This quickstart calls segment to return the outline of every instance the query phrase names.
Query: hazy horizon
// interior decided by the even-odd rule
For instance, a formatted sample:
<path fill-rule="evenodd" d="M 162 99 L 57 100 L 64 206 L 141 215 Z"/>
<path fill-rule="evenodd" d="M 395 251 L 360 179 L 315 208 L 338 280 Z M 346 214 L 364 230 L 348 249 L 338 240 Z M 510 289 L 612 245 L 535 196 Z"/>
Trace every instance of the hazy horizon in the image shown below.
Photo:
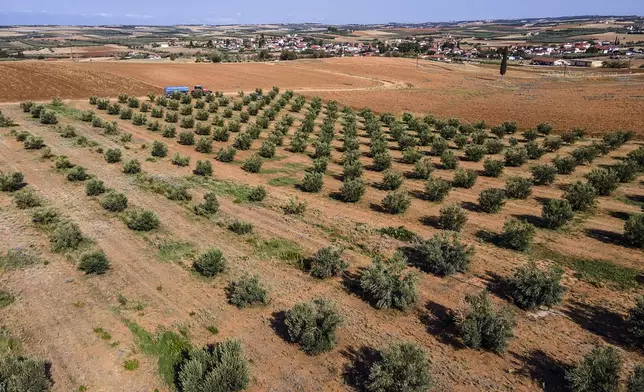
<path fill-rule="evenodd" d="M 278 0 L 271 2 L 250 0 L 242 4 L 231 2 L 209 5 L 193 0 L 182 1 L 179 8 L 172 2 L 165 0 L 160 1 L 144 0 L 137 2 L 118 0 L 102 3 L 73 0 L 62 0 L 52 3 L 46 0 L 25 0 L 0 5 L 0 25 L 122 25 L 239 24 L 305 23 L 336 24 L 364 24 L 440 22 L 497 19 L 522 19 L 590 15 L 627 16 L 644 14 L 644 3 L 639 0 L 627 0 L 616 3 L 594 0 L 587 1 L 573 0 L 563 2 L 556 0 L 545 0 L 538 3 L 520 3 L 509 0 L 476 1 L 468 0 L 455 0 L 448 2 L 401 0 L 392 6 L 392 2 L 361 0 L 346 1 L 338 0 L 329 0 L 318 6 L 295 0 Z"/>

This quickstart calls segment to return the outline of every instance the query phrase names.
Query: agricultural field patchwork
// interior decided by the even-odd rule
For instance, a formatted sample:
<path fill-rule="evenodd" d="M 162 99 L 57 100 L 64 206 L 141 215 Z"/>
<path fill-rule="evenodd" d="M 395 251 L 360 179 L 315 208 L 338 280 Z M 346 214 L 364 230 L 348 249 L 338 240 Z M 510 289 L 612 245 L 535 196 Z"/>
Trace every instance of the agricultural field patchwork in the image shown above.
<path fill-rule="evenodd" d="M 640 129 L 589 130 L 541 122 L 528 126 L 511 115 L 496 123 L 423 114 L 418 110 L 383 109 L 343 101 L 341 92 L 262 87 L 202 95 L 144 96 L 137 84 L 134 91 L 67 99 L 0 103 L 0 264 L 1 366 L 0 386 L 29 379 L 37 390 L 86 391 L 117 389 L 199 391 L 202 385 L 226 385 L 228 391 L 356 390 L 365 391 L 576 390 L 587 383 L 642 385 L 644 302 L 641 285 L 644 238 L 644 149 Z M 358 88 L 373 88 L 375 75 Z M 23 380 L 8 380 L 19 371 Z"/>

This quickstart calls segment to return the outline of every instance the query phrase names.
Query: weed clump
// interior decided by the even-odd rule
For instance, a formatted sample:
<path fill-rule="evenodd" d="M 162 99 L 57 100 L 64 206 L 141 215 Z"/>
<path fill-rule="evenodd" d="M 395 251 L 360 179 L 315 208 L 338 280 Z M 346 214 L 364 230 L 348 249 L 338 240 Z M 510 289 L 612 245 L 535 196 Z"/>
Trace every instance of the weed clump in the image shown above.
<path fill-rule="evenodd" d="M 26 188 L 27 189 L 22 189 L 18 191 L 14 194 L 14 202 L 17 208 L 22 209 L 27 209 L 40 206 L 42 202 L 39 196 L 32 189 Z"/>
<path fill-rule="evenodd" d="M 153 211 L 138 209 L 130 211 L 127 211 L 124 216 L 124 220 L 127 226 L 131 229 L 137 231 L 150 231 L 156 229 L 160 226 L 160 221 L 157 215 Z"/>
<path fill-rule="evenodd" d="M 131 159 L 125 164 L 123 168 L 123 172 L 126 174 L 137 174 L 141 172 L 141 166 L 140 162 L 136 159 Z"/>

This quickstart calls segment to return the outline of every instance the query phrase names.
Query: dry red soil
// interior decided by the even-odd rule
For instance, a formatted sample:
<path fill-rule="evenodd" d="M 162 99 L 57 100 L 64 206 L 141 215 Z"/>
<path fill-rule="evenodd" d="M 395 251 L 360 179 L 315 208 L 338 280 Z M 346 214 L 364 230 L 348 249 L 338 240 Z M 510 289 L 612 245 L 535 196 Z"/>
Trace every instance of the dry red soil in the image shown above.
<path fill-rule="evenodd" d="M 0 193 L 0 251 L 19 246 L 38 254 L 49 263 L 15 271 L 0 271 L 0 287 L 16 294 L 16 302 L 0 310 L 0 319 L 22 341 L 26 354 L 51 359 L 56 391 L 73 391 L 84 385 L 91 391 L 170 389 L 157 374 L 157 358 L 143 354 L 122 319 L 133 320 L 148 330 L 186 328 L 191 342 L 197 346 L 229 338 L 240 338 L 251 364 L 251 391 L 349 391 L 342 374 L 354 351 L 364 346 L 380 348 L 394 342 L 410 341 L 422 346 L 428 355 L 438 391 L 532 391 L 541 389 L 556 390 L 562 381 L 560 364 L 571 365 L 597 345 L 616 345 L 625 360 L 625 372 L 643 360 L 641 353 L 624 343 L 624 316 L 642 292 L 641 287 L 622 291 L 607 283 L 591 284 L 567 267 L 562 282 L 567 289 L 562 303 L 541 315 L 513 307 L 518 322 L 505 354 L 466 349 L 446 325 L 447 314 L 461 305 L 466 294 L 482 291 L 531 259 L 543 266 L 554 264 L 547 252 L 520 253 L 497 247 L 480 239 L 480 232 L 499 233 L 507 216 L 539 219 L 543 199 L 561 197 L 564 187 L 600 165 L 613 164 L 641 143 L 631 142 L 547 186 L 536 186 L 527 201 L 508 201 L 499 214 L 486 214 L 474 209 L 479 192 L 489 187 L 502 188 L 509 175 L 529 176 L 528 167 L 507 168 L 500 179 L 479 177 L 473 189 L 454 188 L 443 203 L 431 203 L 416 196 L 425 186 L 422 180 L 406 179 L 402 187 L 413 195 L 410 210 L 396 217 L 377 211 L 385 192 L 376 188 L 383 174 L 365 170 L 366 194 L 358 204 L 346 204 L 329 197 L 341 187 L 341 153 L 334 150 L 322 192 L 306 194 L 291 184 L 300 182 L 312 158 L 290 152 L 287 146 L 307 107 L 299 114 L 276 158 L 266 162 L 260 174 L 245 173 L 237 164 L 256 151 L 268 135 L 265 130 L 249 151 L 239 151 L 233 164 L 222 163 L 177 142 L 99 111 L 101 118 L 117 121 L 120 131 L 132 133 L 132 141 L 125 144 L 86 123 L 60 116 L 61 126 L 73 124 L 79 134 L 100 144 L 101 149 L 121 148 L 124 161 L 137 157 L 145 173 L 169 179 L 189 177 L 197 159 L 210 159 L 214 168 L 214 180 L 266 187 L 270 196 L 261 204 L 237 203 L 232 195 L 220 195 L 221 210 L 213 219 L 197 218 L 190 206 L 200 202 L 207 186 L 194 185 L 190 204 L 174 202 L 143 188 L 122 172 L 122 164 L 108 164 L 96 148 L 80 147 L 56 133 L 56 127 L 42 125 L 23 114 L 16 103 L 0 105 L 2 112 L 20 123 L 18 128 L 42 137 L 53 154 L 64 155 L 128 197 L 130 205 L 156 211 L 163 225 L 160 230 L 142 235 L 129 230 L 116 215 L 105 212 L 96 200 L 85 195 L 84 185 L 69 182 L 41 152 L 25 150 L 5 128 L 0 129 L 0 171 L 19 170 L 48 204 L 79 224 L 83 233 L 108 254 L 112 267 L 104 276 L 85 276 L 72 264 L 76 255 L 51 254 L 46 234 L 34 228 L 28 210 L 17 210 L 9 194 Z M 194 70 L 221 83 L 206 86 L 226 91 L 247 90 L 269 77 L 283 88 L 313 88 L 317 93 L 352 105 L 397 112 L 405 110 L 440 113 L 430 107 L 444 107 L 446 117 L 462 117 L 453 111 L 476 107 L 477 118 L 528 121 L 529 116 L 518 108 L 506 117 L 490 111 L 512 93 L 521 104 L 547 105 L 510 88 L 522 82 L 541 86 L 569 85 L 526 71 L 498 82 L 492 70 L 423 64 L 417 71 L 413 62 L 394 59 L 367 60 L 363 65 L 352 59 L 267 65 L 260 64 L 226 65 L 239 71 L 226 76 L 217 66 L 120 64 L 58 64 L 61 75 L 40 70 L 55 89 L 73 81 L 73 94 L 83 94 L 83 84 L 73 77 L 75 72 L 103 80 L 106 91 L 86 94 L 117 95 L 119 88 L 142 95 L 148 86 L 180 83 L 182 70 Z M 476 249 L 469 272 L 445 278 L 421 272 L 418 304 L 408 312 L 375 309 L 348 288 L 342 278 L 318 281 L 290 263 L 261 256 L 248 240 L 286 239 L 299 243 L 307 257 L 330 243 L 343 247 L 352 274 L 369 265 L 372 253 L 391 254 L 402 243 L 379 234 L 377 228 L 402 225 L 426 238 L 441 231 L 430 224 L 442 205 L 453 202 L 469 207 L 468 222 L 460 238 Z M 534 248 L 572 257 L 605 260 L 641 271 L 642 251 L 619 244 L 626 215 L 641 210 L 635 202 L 644 200 L 643 177 L 621 186 L 613 197 L 601 197 L 594 213 L 579 216 L 566 231 L 537 230 Z M 311 357 L 280 337 L 271 326 L 275 314 L 318 296 L 334 301 L 345 319 L 336 349 Z M 190 242 L 197 252 L 216 246 L 227 256 L 230 268 L 225 274 L 209 281 L 190 272 L 190 258 L 161 262 L 157 257 L 159 244 L 169 241 Z M 267 307 L 240 310 L 227 303 L 224 286 L 245 272 L 256 273 L 270 290 L 271 302 Z M 309 204 L 304 217 L 285 216 L 281 209 L 291 197 L 298 197 Z M 253 223 L 256 232 L 251 236 L 237 236 L 225 228 L 234 218 Z M 162 141 L 169 146 L 169 157 L 147 162 L 152 141 Z M 473 93 L 439 93 L 438 85 L 455 91 L 484 89 L 501 101 L 489 101 Z M 175 152 L 192 157 L 190 167 L 182 168 L 169 163 Z M 400 151 L 392 149 L 395 170 L 408 173 L 413 167 L 399 162 Z M 420 93 L 428 100 L 409 99 L 417 109 L 409 109 L 397 98 Z M 123 370 L 123 361 L 134 357 L 142 363 L 136 371 Z M 65 102 L 69 106 L 84 110 L 93 109 L 85 99 Z M 93 330 L 99 326 L 112 334 L 111 342 L 102 341 Z M 19 73 L 40 63 L 16 63 L 7 66 Z M 434 175 L 451 180 L 455 171 L 437 168 Z M 608 111 L 626 113 L 621 105 L 607 99 Z M 119 293 L 142 307 L 118 305 Z M 482 163 L 460 161 L 460 167 L 481 170 Z M 494 292 L 494 302 L 509 305 L 507 296 Z M 360 131 L 361 151 L 368 152 L 368 138 Z M 589 80 L 580 78 L 584 91 L 595 89 Z M 272 185 L 275 179 L 294 180 L 287 186 Z M 216 324 L 220 334 L 213 336 L 204 327 Z M 547 163 L 557 154 L 549 152 L 537 162 Z M 213 151 L 232 143 L 234 133 L 229 142 L 215 142 Z M 599 79 L 595 83 L 613 85 L 619 81 Z M 575 147 L 566 145 L 558 154 L 567 154 Z M 581 114 L 582 109 L 570 104 L 569 111 Z M 575 95 L 561 86 L 560 95 Z M 450 99 L 461 104 L 450 106 L 442 102 Z M 373 161 L 365 156 L 361 158 L 366 167 Z M 47 99 L 45 94 L 26 98 Z M 102 79 L 107 71 L 114 78 Z M 560 121 L 569 121 L 562 111 Z"/>

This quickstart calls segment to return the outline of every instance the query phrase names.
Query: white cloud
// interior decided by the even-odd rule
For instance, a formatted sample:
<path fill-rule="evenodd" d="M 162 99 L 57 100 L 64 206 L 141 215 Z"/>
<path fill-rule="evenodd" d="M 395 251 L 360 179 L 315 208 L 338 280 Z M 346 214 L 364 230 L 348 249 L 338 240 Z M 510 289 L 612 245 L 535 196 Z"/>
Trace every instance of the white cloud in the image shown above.
<path fill-rule="evenodd" d="M 108 18 L 113 16 L 112 14 L 106 13 L 100 12 L 102 13 L 98 13 L 97 16 Z"/>
<path fill-rule="evenodd" d="M 149 15 L 131 14 L 126 14 L 125 16 L 129 18 L 144 19 L 149 19 L 154 17 L 150 15 Z"/>

